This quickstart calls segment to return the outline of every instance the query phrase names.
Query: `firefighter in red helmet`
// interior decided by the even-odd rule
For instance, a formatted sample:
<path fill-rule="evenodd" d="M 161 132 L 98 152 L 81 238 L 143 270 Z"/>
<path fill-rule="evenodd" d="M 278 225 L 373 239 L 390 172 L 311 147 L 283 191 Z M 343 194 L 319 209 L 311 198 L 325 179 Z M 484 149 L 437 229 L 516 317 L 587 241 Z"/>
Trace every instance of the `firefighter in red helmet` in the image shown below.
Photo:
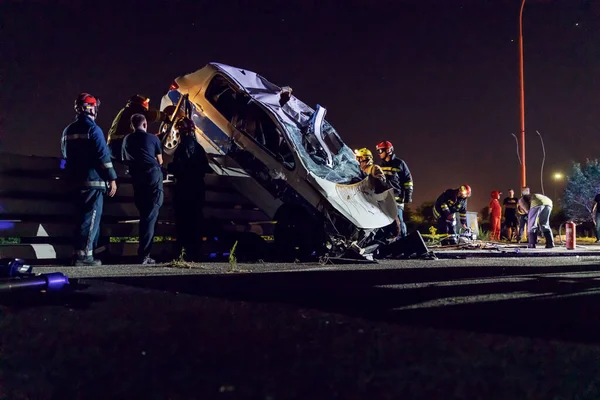
<path fill-rule="evenodd" d="M 407 232 L 403 217 L 404 205 L 412 202 L 413 186 L 413 179 L 407 164 L 401 159 L 396 156 L 392 143 L 388 141 L 383 141 L 377 145 L 377 151 L 381 160 L 381 168 L 386 175 L 390 186 L 394 189 L 396 199 L 401 230 L 400 235 L 402 237 L 406 236 Z"/>
<path fill-rule="evenodd" d="M 434 217 L 437 219 L 438 233 L 446 233 L 451 235 L 449 243 L 457 244 L 456 231 L 456 222 L 455 213 L 459 212 L 459 219 L 463 228 L 467 229 L 467 201 L 471 194 L 471 189 L 469 185 L 462 185 L 456 189 L 448 189 L 439 196 L 435 203 L 433 210 Z"/>
<path fill-rule="evenodd" d="M 148 124 L 161 121 L 167 121 L 169 117 L 167 113 L 154 109 L 149 108 L 150 98 L 137 94 L 129 98 L 124 108 L 121 109 L 113 121 L 108 133 L 107 143 L 112 153 L 112 157 L 119 161 L 123 161 L 122 145 L 124 137 L 128 134 L 132 132 L 131 123 L 131 117 L 135 114 L 141 114 L 145 116 Z"/>
<path fill-rule="evenodd" d="M 61 145 L 62 155 L 66 162 L 65 169 L 68 181 L 71 187 L 71 198 L 73 202 L 77 227 L 74 243 L 74 264 L 78 266 L 96 266 L 101 264 L 100 260 L 94 259 L 94 251 L 97 246 L 100 229 L 100 222 L 103 208 L 104 196 L 114 197 L 117 189 L 116 181 L 117 175 L 113 167 L 102 130 L 95 122 L 100 104 L 100 100 L 87 93 L 81 93 L 75 101 L 74 107 L 77 115 L 75 120 L 65 128 L 62 134 Z"/>

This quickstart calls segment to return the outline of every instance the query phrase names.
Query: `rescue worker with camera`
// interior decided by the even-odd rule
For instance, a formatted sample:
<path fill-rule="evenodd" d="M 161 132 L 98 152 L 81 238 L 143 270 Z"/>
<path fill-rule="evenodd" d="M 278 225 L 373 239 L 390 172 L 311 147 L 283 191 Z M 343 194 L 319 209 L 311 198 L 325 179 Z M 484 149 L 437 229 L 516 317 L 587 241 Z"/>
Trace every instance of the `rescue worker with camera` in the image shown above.
<path fill-rule="evenodd" d="M 177 244 L 180 252 L 185 250 L 185 259 L 191 261 L 199 261 L 201 255 L 199 250 L 202 243 L 203 209 L 205 198 L 205 190 L 204 175 L 213 171 L 209 165 L 205 150 L 197 140 L 195 133 L 195 123 L 190 118 L 181 118 L 176 125 L 181 141 L 174 153 L 173 160 L 168 166 L 168 171 L 175 176 L 174 201 L 174 207 L 177 236 Z"/>

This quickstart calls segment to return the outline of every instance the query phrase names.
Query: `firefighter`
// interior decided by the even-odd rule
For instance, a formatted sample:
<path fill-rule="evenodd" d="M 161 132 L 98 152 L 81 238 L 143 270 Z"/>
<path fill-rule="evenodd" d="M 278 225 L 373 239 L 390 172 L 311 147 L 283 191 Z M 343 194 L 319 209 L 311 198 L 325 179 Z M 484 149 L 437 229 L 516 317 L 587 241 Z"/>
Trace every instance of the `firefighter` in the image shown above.
<path fill-rule="evenodd" d="M 524 211 L 528 213 L 528 230 L 527 234 L 528 238 L 528 248 L 536 248 L 538 227 L 540 226 L 546 242 L 545 248 L 554 248 L 554 237 L 549 222 L 550 215 L 552 210 L 553 204 L 552 200 L 546 196 L 536 193 L 523 195 L 519 200 L 518 204 Z"/>
<path fill-rule="evenodd" d="M 205 191 L 204 176 L 211 171 L 205 150 L 197 140 L 193 121 L 187 118 L 183 118 L 176 125 L 181 141 L 174 153 L 173 161 L 169 164 L 168 169 L 175 177 L 176 181 L 174 191 L 174 207 L 177 236 L 177 243 L 180 251 L 185 250 L 185 258 L 191 261 L 196 261 L 200 258 L 199 247 L 202 242 L 200 234 L 203 216 L 202 211 L 205 199 Z"/>
<path fill-rule="evenodd" d="M 130 123 L 132 115 L 138 113 L 144 115 L 148 124 L 160 121 L 168 121 L 170 116 L 166 113 L 155 109 L 149 109 L 150 98 L 137 94 L 129 99 L 125 107 L 121 109 L 113 121 L 110 129 L 108 133 L 108 137 L 107 142 L 110 149 L 112 157 L 118 161 L 123 161 L 124 156 L 122 151 L 123 147 L 123 140 L 126 135 L 132 132 Z"/>
<path fill-rule="evenodd" d="M 363 174 L 363 179 L 367 177 L 372 177 L 371 181 L 374 182 L 374 189 L 376 193 L 381 193 L 390 188 L 389 182 L 387 180 L 386 176 L 381 167 L 375 164 L 374 163 L 372 152 L 366 148 L 362 148 L 355 151 L 356 160 L 359 162 L 360 168 Z M 393 223 L 383 231 L 387 235 L 390 231 L 394 238 L 395 239 L 399 239 L 401 232 L 401 224 L 399 218 L 396 216 Z"/>
<path fill-rule="evenodd" d="M 63 157 L 66 161 L 65 168 L 68 180 L 74 192 L 73 197 L 77 214 L 78 229 L 75 237 L 74 250 L 74 264 L 78 266 L 94 266 L 101 265 L 101 261 L 94 258 L 93 253 L 98 241 L 100 222 L 103 206 L 103 198 L 106 193 L 110 198 L 115 195 L 117 188 L 116 180 L 117 176 L 110 158 L 110 153 L 106 144 L 102 130 L 95 122 L 100 104 L 99 100 L 87 93 L 81 93 L 75 101 L 74 108 L 77 115 L 75 121 L 66 127 L 62 133 L 61 148 Z"/>
<path fill-rule="evenodd" d="M 467 201 L 471 194 L 471 188 L 467 185 L 462 185 L 457 189 L 448 189 L 438 197 L 433 208 L 433 212 L 434 216 L 437 220 L 438 228 L 438 233 L 448 233 L 450 236 L 450 243 L 456 244 L 457 240 L 455 236 L 457 232 L 455 228 L 456 224 L 456 219 L 454 214 L 458 211 L 460 222 L 463 228 L 467 229 Z"/>
<path fill-rule="evenodd" d="M 491 233 L 490 240 L 495 241 L 500 241 L 501 210 L 502 211 L 499 201 L 501 192 L 497 191 L 492 191 L 490 195 L 491 198 L 489 206 L 490 231 Z"/>
<path fill-rule="evenodd" d="M 142 264 L 155 264 L 156 262 L 150 255 L 155 227 L 164 198 L 163 189 L 163 175 L 161 167 L 163 162 L 162 155 L 162 146 L 158 137 L 147 132 L 147 121 L 143 114 L 133 114 L 131 118 L 131 127 L 134 132 L 126 136 L 123 143 L 125 159 L 129 162 L 134 192 L 134 202 L 140 214 L 138 255 Z"/>
<path fill-rule="evenodd" d="M 372 152 L 366 148 L 362 148 L 355 151 L 355 155 L 356 159 L 359 163 L 360 168 L 363 174 L 363 179 L 369 176 L 375 179 L 376 185 L 376 192 L 379 192 L 385 190 L 385 185 L 387 184 L 387 180 L 382 168 L 374 163 Z"/>
<path fill-rule="evenodd" d="M 406 163 L 395 155 L 392 143 L 388 141 L 384 141 L 377 145 L 377 151 L 381 160 L 381 167 L 387 178 L 395 193 L 398 211 L 398 217 L 400 221 L 401 229 L 401 238 L 407 235 L 406 225 L 403 218 L 404 205 L 412 202 L 413 186 L 413 180 L 409 169 Z"/>

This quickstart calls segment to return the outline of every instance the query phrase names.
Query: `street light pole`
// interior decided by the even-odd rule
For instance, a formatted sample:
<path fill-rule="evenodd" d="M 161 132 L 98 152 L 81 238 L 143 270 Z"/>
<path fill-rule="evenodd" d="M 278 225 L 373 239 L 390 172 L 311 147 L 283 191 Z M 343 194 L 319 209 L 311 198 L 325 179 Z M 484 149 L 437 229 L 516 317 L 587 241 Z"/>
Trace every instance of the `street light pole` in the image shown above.
<path fill-rule="evenodd" d="M 519 39 L 520 59 L 519 57 L 520 65 L 520 119 L 521 129 L 520 133 L 521 155 L 521 187 L 526 188 L 526 166 L 525 143 L 525 112 L 524 89 L 524 68 L 523 45 L 523 11 L 526 0 L 522 0 L 520 11 L 519 34 L 520 32 Z"/>
<path fill-rule="evenodd" d="M 553 199 L 558 205 L 559 201 L 557 194 L 557 189 L 558 187 L 561 183 L 564 177 L 563 173 L 557 172 L 553 174 L 553 180 L 555 181 L 554 188 L 554 199 Z"/>

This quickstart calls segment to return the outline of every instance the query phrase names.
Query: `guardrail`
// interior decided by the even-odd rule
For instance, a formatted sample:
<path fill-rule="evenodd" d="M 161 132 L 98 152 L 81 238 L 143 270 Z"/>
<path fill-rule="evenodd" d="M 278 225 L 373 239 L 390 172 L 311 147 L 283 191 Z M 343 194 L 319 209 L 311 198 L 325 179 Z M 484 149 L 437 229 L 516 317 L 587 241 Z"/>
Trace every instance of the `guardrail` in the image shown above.
<path fill-rule="evenodd" d="M 72 255 L 72 236 L 75 229 L 73 222 L 73 208 L 61 164 L 61 158 L 29 156 L 6 153 L 0 153 L 0 258 L 22 258 L 30 262 L 56 263 L 68 260 Z M 233 180 L 242 178 L 225 177 L 211 174 L 205 176 L 206 190 L 204 236 L 202 249 L 207 259 L 227 256 L 235 236 L 244 233 L 268 237 L 272 235 L 273 225 L 267 215 L 234 189 Z M 122 260 L 135 255 L 137 250 L 138 222 L 139 216 L 133 201 L 133 189 L 130 178 L 122 165 L 117 165 L 118 183 L 117 195 L 113 198 L 105 198 L 98 252 L 106 260 Z M 179 256 L 172 253 L 175 231 L 172 201 L 172 182 L 165 182 L 165 200 L 160 212 L 153 252 L 158 258 L 169 259 Z"/>

